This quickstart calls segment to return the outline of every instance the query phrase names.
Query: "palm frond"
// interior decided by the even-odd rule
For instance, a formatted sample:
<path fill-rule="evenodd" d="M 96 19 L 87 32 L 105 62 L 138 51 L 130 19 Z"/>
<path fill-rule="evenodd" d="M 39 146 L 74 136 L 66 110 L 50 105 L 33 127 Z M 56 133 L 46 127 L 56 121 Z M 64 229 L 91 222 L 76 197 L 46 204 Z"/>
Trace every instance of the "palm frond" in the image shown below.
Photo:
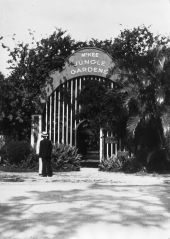
<path fill-rule="evenodd" d="M 139 115 L 131 117 L 130 117 L 127 123 L 127 128 L 130 133 L 134 134 L 137 126 L 138 126 L 139 123 L 141 119 Z"/>
<path fill-rule="evenodd" d="M 131 93 L 126 95 L 123 100 L 123 104 L 127 109 L 129 106 L 130 102 L 138 102 L 138 92 L 134 91 L 131 91 Z"/>
<path fill-rule="evenodd" d="M 161 117 L 162 124 L 163 130 L 165 135 L 170 132 L 170 107 Z"/>
<path fill-rule="evenodd" d="M 131 94 L 129 93 L 133 92 L 133 88 L 130 86 L 124 86 L 120 91 L 120 93 L 126 93 Z"/>

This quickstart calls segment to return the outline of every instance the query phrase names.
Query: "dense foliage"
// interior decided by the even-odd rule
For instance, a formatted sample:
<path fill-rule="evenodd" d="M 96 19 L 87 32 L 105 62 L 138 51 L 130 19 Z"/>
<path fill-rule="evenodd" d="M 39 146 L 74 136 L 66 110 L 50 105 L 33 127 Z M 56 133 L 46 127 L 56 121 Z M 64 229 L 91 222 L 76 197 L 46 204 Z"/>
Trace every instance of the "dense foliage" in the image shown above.
<path fill-rule="evenodd" d="M 84 116 L 95 123 L 96 133 L 100 127 L 113 131 L 117 137 L 129 139 L 129 134 L 126 134 L 126 128 L 134 140 L 134 152 L 136 156 L 143 159 L 143 165 L 149 163 L 149 156 L 154 150 L 166 147 L 168 152 L 169 143 L 170 101 L 170 85 L 169 81 L 170 75 L 170 59 L 169 38 L 151 33 L 148 27 L 141 26 L 136 28 L 123 30 L 117 38 L 103 41 L 92 39 L 88 42 L 78 42 L 71 38 L 65 31 L 57 30 L 54 33 L 38 42 L 35 41 L 34 36 L 30 31 L 32 39 L 32 44 L 17 43 L 13 51 L 2 43 L 3 47 L 8 50 L 10 58 L 9 62 L 9 66 L 11 73 L 6 79 L 0 73 L 0 132 L 6 135 L 12 134 L 15 139 L 25 139 L 30 137 L 31 117 L 32 114 L 41 113 L 43 109 L 42 99 L 46 98 L 44 87 L 46 82 L 51 83 L 50 72 L 54 70 L 61 70 L 63 66 L 65 58 L 78 49 L 87 46 L 100 48 L 111 54 L 120 75 L 119 80 L 114 83 L 114 89 L 109 89 L 108 85 L 103 85 L 98 82 L 88 82 L 80 97 L 80 101 L 82 105 L 80 116 L 83 120 Z M 111 69 L 110 73 L 115 70 Z M 0 38 L 1 42 L 4 39 Z"/>
<path fill-rule="evenodd" d="M 113 132 L 116 138 L 121 138 L 125 137 L 126 131 L 127 112 L 123 107 L 122 95 L 117 91 L 116 85 L 112 90 L 109 81 L 105 83 L 97 81 L 93 81 L 89 80 L 83 88 L 79 97 L 79 101 L 81 105 L 81 109 L 77 117 L 80 119 L 87 119 L 91 121 L 91 127 L 98 139 L 99 137 L 99 130 L 101 127 L 106 130 L 109 130 Z"/>
<path fill-rule="evenodd" d="M 31 148 L 29 143 L 25 141 L 10 141 L 1 148 L 0 152 L 0 156 L 1 160 L 0 163 L 0 167 L 2 170 L 15 171 L 29 171 L 31 170 L 38 171 L 38 167 L 39 157 L 33 149 Z M 56 144 L 53 148 L 52 155 L 52 167 L 54 171 L 76 171 L 80 170 L 81 159 L 81 155 L 78 154 L 76 147 L 73 147 L 69 145 L 60 144 Z"/>
<path fill-rule="evenodd" d="M 52 166 L 54 170 L 59 171 L 78 171 L 80 170 L 81 156 L 78 152 L 77 148 L 73 146 L 61 144 L 56 144 L 55 146 L 54 144 L 52 155 Z"/>
<path fill-rule="evenodd" d="M 0 153 L 1 161 L 0 163 L 1 169 L 10 170 L 15 170 L 19 171 L 26 170 L 37 170 L 38 166 L 38 155 L 36 155 L 35 151 L 30 147 L 30 143 L 26 141 L 10 141 L 7 143 L 1 148 Z"/>
<path fill-rule="evenodd" d="M 32 45 L 21 43 L 17 43 L 14 49 L 10 49 L 2 43 L 2 46 L 8 50 L 10 58 L 8 62 L 12 73 L 5 80 L 1 79 L 2 83 L 0 105 L 2 105 L 1 111 L 0 124 L 1 131 L 6 134 L 12 133 L 15 138 L 22 139 L 26 137 L 30 138 L 31 115 L 34 114 L 41 113 L 43 108 L 42 99 L 46 99 L 45 84 L 51 82 L 49 74 L 52 70 L 61 70 L 63 66 L 65 58 L 78 48 L 84 45 L 80 42 L 76 42 L 68 35 L 66 35 L 65 31 L 60 30 L 56 30 L 53 34 L 46 38 L 44 38 L 40 41 L 36 42 L 32 33 L 30 33 L 32 37 Z"/>
<path fill-rule="evenodd" d="M 145 26 L 122 31 L 119 37 L 115 39 L 112 50 L 112 56 L 117 62 L 122 71 L 122 79 L 119 83 L 121 93 L 124 95 L 124 101 L 123 103 L 128 112 L 127 128 L 134 138 L 135 145 L 134 152 L 137 156 L 139 155 L 143 158 L 144 164 L 147 162 L 149 153 L 150 153 L 158 148 L 168 147 L 166 136 L 169 134 L 170 110 L 170 100 L 169 93 L 170 87 L 169 83 L 170 61 L 170 51 L 168 46 L 169 38 L 164 37 L 152 34 Z"/>
<path fill-rule="evenodd" d="M 99 165 L 99 170 L 103 171 L 112 172 L 119 172 L 134 173 L 145 170 L 141 163 L 134 158 L 136 157 L 130 156 L 128 151 L 118 151 L 117 155 L 112 155 L 110 158 L 106 158 L 101 161 Z"/>

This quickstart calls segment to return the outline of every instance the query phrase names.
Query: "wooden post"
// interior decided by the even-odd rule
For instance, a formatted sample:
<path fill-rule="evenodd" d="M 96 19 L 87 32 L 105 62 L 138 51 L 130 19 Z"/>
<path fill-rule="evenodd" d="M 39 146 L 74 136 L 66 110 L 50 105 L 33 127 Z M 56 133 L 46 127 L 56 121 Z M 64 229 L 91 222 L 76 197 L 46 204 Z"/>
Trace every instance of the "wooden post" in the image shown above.
<path fill-rule="evenodd" d="M 67 101 L 66 110 L 66 143 L 68 146 L 69 142 L 68 143 L 69 138 L 68 140 L 69 136 L 68 134 L 69 128 L 69 124 L 68 126 L 69 122 L 69 114 L 68 103 Z M 67 91 L 68 93 L 69 85 L 68 80 L 67 82 Z"/>
<path fill-rule="evenodd" d="M 63 109 L 62 112 L 62 142 L 64 145 L 65 141 L 65 136 L 64 138 L 65 132 L 64 130 L 65 126 L 65 105 L 64 98 L 63 96 L 62 109 Z M 63 86 L 63 93 L 64 91 L 64 84 Z"/>
<path fill-rule="evenodd" d="M 54 145 L 56 141 L 56 92 L 55 90 L 54 97 L 54 113 L 53 118 L 54 126 L 53 130 L 54 128 L 53 134 L 54 132 Z"/>
<path fill-rule="evenodd" d="M 60 143 L 60 91 L 58 91 L 58 143 Z"/>
<path fill-rule="evenodd" d="M 106 153 L 108 159 L 109 156 L 109 143 L 107 141 L 106 146 Z M 107 130 L 107 137 L 109 137 L 109 134 Z"/>
<path fill-rule="evenodd" d="M 111 157 L 113 154 L 113 141 L 111 144 Z M 111 137 L 113 138 L 113 133 L 111 133 Z"/>
<path fill-rule="evenodd" d="M 46 108 L 45 121 L 45 130 L 47 133 L 48 129 L 48 100 L 46 103 Z"/>
<path fill-rule="evenodd" d="M 104 129 L 100 128 L 100 153 L 99 151 L 100 155 L 100 163 L 104 157 L 104 139 L 103 130 Z"/>
<path fill-rule="evenodd" d="M 51 137 L 52 123 L 52 96 L 50 96 L 50 110 L 49 115 L 50 113 L 49 120 L 49 138 L 51 141 Z"/>
<path fill-rule="evenodd" d="M 71 105 L 70 120 L 70 144 L 72 147 L 72 135 L 73 131 L 72 133 L 73 129 L 73 125 L 71 124 L 73 124 L 72 120 L 73 114 L 72 110 L 73 98 L 73 80 L 71 80 Z"/>
<path fill-rule="evenodd" d="M 77 108 L 77 94 L 78 90 L 77 77 L 75 80 L 75 120 L 74 124 L 75 132 L 75 140 L 74 144 L 76 144 L 76 132 L 77 122 L 76 118 Z"/>

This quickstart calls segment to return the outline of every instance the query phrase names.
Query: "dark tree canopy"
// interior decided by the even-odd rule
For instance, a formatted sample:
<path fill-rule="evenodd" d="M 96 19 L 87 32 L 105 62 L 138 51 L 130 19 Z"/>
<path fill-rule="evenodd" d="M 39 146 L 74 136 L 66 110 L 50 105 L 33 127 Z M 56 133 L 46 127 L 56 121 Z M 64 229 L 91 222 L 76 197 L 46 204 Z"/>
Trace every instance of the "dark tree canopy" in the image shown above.
<path fill-rule="evenodd" d="M 119 94 L 115 91 L 112 95 L 111 91 L 105 92 L 105 106 L 105 110 L 101 111 L 103 116 L 99 118 L 102 123 L 102 118 L 108 118 L 111 126 L 115 116 L 114 111 L 118 111 L 122 114 L 122 106 L 116 109 L 119 97 L 123 95 L 125 111 L 128 110 L 130 117 L 135 117 L 128 122 L 138 122 L 133 119 L 139 119 L 147 116 L 149 111 L 155 114 L 159 113 L 159 117 L 164 114 L 160 113 L 166 110 L 170 99 L 168 96 L 170 88 L 168 79 L 170 74 L 169 52 L 167 46 L 168 38 L 160 36 L 154 36 L 147 27 L 143 26 L 131 30 L 127 29 L 121 32 L 119 36 L 113 39 L 103 41 L 92 38 L 89 42 L 77 41 L 71 38 L 71 36 L 64 31 L 60 29 L 55 30 L 54 33 L 40 41 L 36 42 L 34 38 L 34 34 L 30 32 L 32 39 L 32 44 L 16 43 L 15 48 L 11 50 L 8 46 L 2 45 L 9 53 L 10 59 L 8 63 L 11 70 L 10 76 L 5 79 L 0 74 L 1 88 L 1 110 L 0 123 L 1 131 L 11 133 L 20 137 L 18 138 L 28 137 L 30 133 L 31 119 L 31 115 L 42 112 L 41 98 L 46 96 L 44 90 L 44 85 L 46 81 L 51 82 L 49 73 L 54 70 L 61 70 L 63 66 L 65 58 L 78 49 L 89 46 L 92 47 L 97 47 L 102 49 L 110 54 L 117 65 L 121 70 L 121 81 L 115 83 L 119 85 Z M 164 94 L 164 104 L 156 104 L 158 96 Z M 91 102 L 98 112 L 101 105 L 96 105 L 95 100 Z M 89 104 L 86 108 L 86 113 L 90 111 L 92 105 Z M 95 96 L 100 98 L 100 93 Z M 166 121 L 164 116 L 164 122 Z"/>
<path fill-rule="evenodd" d="M 81 47 L 82 43 L 76 43 L 71 37 L 61 30 L 56 30 L 53 34 L 46 38 L 43 38 L 40 42 L 36 42 L 32 34 L 32 47 L 28 44 L 20 43 L 16 44 L 16 47 L 12 50 L 3 44 L 3 47 L 9 51 L 9 55 L 11 59 L 8 61 L 11 72 L 10 76 L 5 80 L 4 87 L 5 87 L 3 95 L 4 95 L 2 115 L 1 120 L 2 124 L 1 129 L 11 132 L 11 128 L 13 128 L 13 135 L 19 136 L 19 138 L 25 137 L 25 136 L 30 134 L 30 129 L 31 115 L 33 114 L 40 113 L 42 110 L 41 98 L 46 96 L 44 90 L 44 85 L 47 80 L 50 82 L 49 72 L 53 70 L 58 70 L 62 69 L 63 64 L 66 57 L 72 53 L 72 51 L 80 46 Z M 8 94 L 4 93 L 8 90 Z"/>
<path fill-rule="evenodd" d="M 122 70 L 122 79 L 120 82 L 121 91 L 124 95 L 124 107 L 129 111 L 129 118 L 127 124 L 128 129 L 130 132 L 139 136 L 137 140 L 139 143 L 143 137 L 143 144 L 149 148 L 151 148 L 150 143 L 146 143 L 148 138 L 144 132 L 146 127 L 150 135 L 156 134 L 157 141 L 154 145 L 156 148 L 159 144 L 160 147 L 164 146 L 163 138 L 170 121 L 169 88 L 169 80 L 168 80 L 170 68 L 170 51 L 168 45 L 170 39 L 165 37 L 156 35 L 150 32 L 149 29 L 143 26 L 129 30 L 124 30 L 119 37 L 115 39 L 112 50 L 112 55 L 117 61 L 119 66 Z"/>

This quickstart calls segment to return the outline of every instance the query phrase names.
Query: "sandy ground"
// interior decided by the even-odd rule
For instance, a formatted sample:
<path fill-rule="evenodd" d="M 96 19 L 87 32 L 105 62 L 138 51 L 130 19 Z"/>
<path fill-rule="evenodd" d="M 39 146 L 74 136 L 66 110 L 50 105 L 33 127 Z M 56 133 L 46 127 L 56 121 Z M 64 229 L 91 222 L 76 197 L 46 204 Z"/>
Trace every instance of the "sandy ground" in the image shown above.
<path fill-rule="evenodd" d="M 110 173 L 100 172 L 96 169 L 92 168 L 84 168 L 79 172 L 57 173 L 51 178 L 41 178 L 35 173 L 8 173 L 0 172 L 0 239 L 83 239 L 144 239 L 170 239 L 170 175 L 126 175 L 122 173 Z"/>

